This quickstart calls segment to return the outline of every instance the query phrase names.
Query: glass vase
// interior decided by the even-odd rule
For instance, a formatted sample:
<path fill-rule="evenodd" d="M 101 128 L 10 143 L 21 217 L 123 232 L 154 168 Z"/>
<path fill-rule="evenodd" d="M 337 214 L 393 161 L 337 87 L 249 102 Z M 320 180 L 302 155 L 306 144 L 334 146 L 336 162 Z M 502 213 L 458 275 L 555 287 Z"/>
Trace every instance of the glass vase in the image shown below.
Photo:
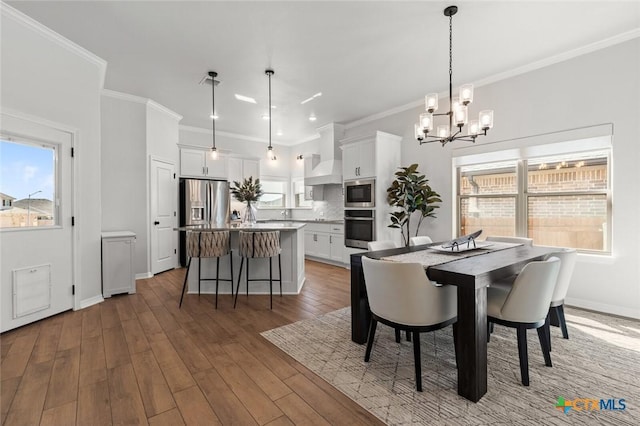
<path fill-rule="evenodd" d="M 246 225 L 252 226 L 252 225 L 256 224 L 257 219 L 256 218 L 257 210 L 255 206 L 250 203 L 247 203 L 247 207 L 245 209 L 242 222 Z"/>

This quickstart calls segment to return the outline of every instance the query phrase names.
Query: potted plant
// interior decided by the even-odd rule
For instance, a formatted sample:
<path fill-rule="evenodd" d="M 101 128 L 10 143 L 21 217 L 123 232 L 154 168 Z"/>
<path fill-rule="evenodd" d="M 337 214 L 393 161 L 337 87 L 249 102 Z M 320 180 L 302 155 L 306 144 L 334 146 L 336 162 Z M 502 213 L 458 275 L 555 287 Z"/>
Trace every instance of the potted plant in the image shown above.
<path fill-rule="evenodd" d="M 439 207 L 438 203 L 442 202 L 440 195 L 431 188 L 426 177 L 418 172 L 418 164 L 413 164 L 408 167 L 401 167 L 395 174 L 396 178 L 387 190 L 387 198 L 388 204 L 400 209 L 391 213 L 391 221 L 390 228 L 400 228 L 405 246 L 409 246 L 411 217 L 414 212 L 419 212 L 419 218 L 415 233 L 416 237 L 423 220 L 427 217 L 436 217 L 435 213 L 435 209 Z"/>
<path fill-rule="evenodd" d="M 237 181 L 233 181 L 234 187 L 231 188 L 231 192 L 235 199 L 241 202 L 246 202 L 247 206 L 243 218 L 243 223 L 256 224 L 256 208 L 252 203 L 258 201 L 263 194 L 263 193 L 259 177 L 254 181 L 252 176 L 244 179 L 243 184 Z"/>

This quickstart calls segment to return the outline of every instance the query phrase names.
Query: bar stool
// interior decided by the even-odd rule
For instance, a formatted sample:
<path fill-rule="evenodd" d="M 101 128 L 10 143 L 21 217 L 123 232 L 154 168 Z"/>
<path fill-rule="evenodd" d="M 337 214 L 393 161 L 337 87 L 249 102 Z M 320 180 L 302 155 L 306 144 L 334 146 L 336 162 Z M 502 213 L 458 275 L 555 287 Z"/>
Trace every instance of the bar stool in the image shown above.
<path fill-rule="evenodd" d="M 200 295 L 202 281 L 216 281 L 216 290 L 215 307 L 218 308 L 218 295 L 219 281 L 231 282 L 231 293 L 233 297 L 233 258 L 230 247 L 230 238 L 229 231 L 187 231 L 186 245 L 187 247 L 187 254 L 189 258 L 181 295 L 179 307 L 181 307 L 183 300 L 190 268 L 191 262 L 194 257 L 198 258 L 198 294 Z M 201 278 L 201 267 L 203 258 L 216 258 L 216 278 Z M 219 278 L 220 258 L 229 254 L 230 268 L 230 279 Z"/>
<path fill-rule="evenodd" d="M 262 258 L 269 258 L 269 273 L 270 295 L 270 307 L 272 310 L 273 302 L 272 304 L 273 281 L 278 281 L 280 284 L 280 296 L 282 296 L 282 278 L 280 235 L 280 231 L 239 231 L 239 250 L 241 258 L 241 263 L 234 303 L 234 309 L 236 306 L 239 290 L 239 286 L 244 262 L 246 258 L 246 270 L 247 298 L 249 281 L 267 281 L 267 279 L 249 279 L 249 259 Z M 277 280 L 273 278 L 272 258 L 278 256 L 279 275 Z"/>

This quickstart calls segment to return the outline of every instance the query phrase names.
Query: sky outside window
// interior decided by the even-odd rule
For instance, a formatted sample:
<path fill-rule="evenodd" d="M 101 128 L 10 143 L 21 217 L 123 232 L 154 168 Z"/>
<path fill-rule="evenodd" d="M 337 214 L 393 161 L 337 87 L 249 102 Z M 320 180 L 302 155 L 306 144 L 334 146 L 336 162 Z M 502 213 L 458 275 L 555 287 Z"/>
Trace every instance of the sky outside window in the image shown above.
<path fill-rule="evenodd" d="M 55 152 L 54 147 L 8 141 L 3 138 L 0 142 L 0 192 L 15 198 L 16 200 L 25 199 L 31 194 L 37 191 L 43 191 L 36 194 L 31 198 L 41 198 L 53 200 L 55 185 Z"/>

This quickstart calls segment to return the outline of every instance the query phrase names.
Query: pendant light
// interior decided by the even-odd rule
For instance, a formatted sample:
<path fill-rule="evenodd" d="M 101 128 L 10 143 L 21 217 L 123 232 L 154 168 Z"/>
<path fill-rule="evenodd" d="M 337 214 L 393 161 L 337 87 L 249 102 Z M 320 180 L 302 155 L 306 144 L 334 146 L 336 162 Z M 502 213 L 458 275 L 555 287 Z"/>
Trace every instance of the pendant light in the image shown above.
<path fill-rule="evenodd" d="M 271 138 L 272 128 L 272 116 L 271 93 L 271 77 L 275 72 L 271 69 L 266 69 L 265 73 L 268 77 L 268 87 L 269 93 L 268 91 L 269 102 L 268 109 L 269 131 L 269 143 L 267 151 L 268 158 L 272 160 L 277 160 L 273 150 Z"/>
<path fill-rule="evenodd" d="M 467 105 L 473 102 L 473 84 L 465 84 L 460 87 L 459 97 L 453 99 L 452 78 L 452 26 L 453 17 L 458 11 L 457 6 L 450 6 L 444 9 L 444 15 L 449 18 L 449 111 L 441 113 L 434 113 L 438 108 L 438 93 L 433 93 L 425 96 L 425 113 L 420 114 L 419 123 L 415 125 L 415 136 L 421 145 L 425 143 L 438 142 L 443 146 L 448 143 L 456 140 L 474 142 L 478 136 L 487 134 L 487 130 L 493 128 L 493 110 L 486 110 L 480 111 L 478 120 L 469 120 Z M 436 126 L 435 134 L 433 134 L 435 116 L 448 116 L 448 123 Z M 466 135 L 462 130 L 465 125 L 468 125 Z"/>
<path fill-rule="evenodd" d="M 209 71 L 208 75 L 209 75 L 211 79 L 212 93 L 212 117 L 211 115 L 212 123 L 212 140 L 211 157 L 214 161 L 218 158 L 218 154 L 216 144 L 215 125 L 216 117 L 217 119 L 215 108 L 215 86 L 219 83 L 214 79 L 217 77 L 217 73 L 214 71 Z"/>

